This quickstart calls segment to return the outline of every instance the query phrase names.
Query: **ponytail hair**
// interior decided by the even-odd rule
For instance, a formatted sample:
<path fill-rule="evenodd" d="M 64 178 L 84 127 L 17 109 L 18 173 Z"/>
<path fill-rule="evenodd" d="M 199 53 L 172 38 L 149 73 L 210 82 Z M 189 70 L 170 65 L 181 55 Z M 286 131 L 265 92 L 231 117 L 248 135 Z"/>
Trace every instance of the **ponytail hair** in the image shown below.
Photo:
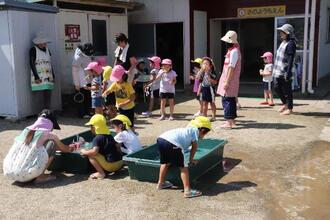
<path fill-rule="evenodd" d="M 128 78 L 128 74 L 126 73 L 124 73 L 122 77 L 122 80 L 125 82 L 127 82 Z"/>
<path fill-rule="evenodd" d="M 35 130 L 29 130 L 29 131 L 24 141 L 25 146 L 26 145 L 29 145 L 33 139 L 34 138 Z"/>

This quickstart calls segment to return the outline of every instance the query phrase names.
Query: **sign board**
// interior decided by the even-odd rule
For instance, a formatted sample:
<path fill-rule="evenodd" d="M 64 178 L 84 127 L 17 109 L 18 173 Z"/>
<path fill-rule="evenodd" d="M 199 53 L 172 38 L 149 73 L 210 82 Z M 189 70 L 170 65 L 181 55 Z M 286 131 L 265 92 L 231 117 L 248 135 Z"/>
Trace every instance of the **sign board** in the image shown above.
<path fill-rule="evenodd" d="M 76 46 L 77 43 L 78 45 L 81 41 L 80 36 L 80 25 L 76 24 L 65 24 L 65 51 L 73 51 Z"/>
<path fill-rule="evenodd" d="M 286 12 L 286 6 L 284 5 L 281 5 L 277 6 L 270 6 L 258 7 L 238 8 L 237 11 L 237 17 L 240 18 L 251 18 L 270 17 L 276 17 L 285 16 Z"/>

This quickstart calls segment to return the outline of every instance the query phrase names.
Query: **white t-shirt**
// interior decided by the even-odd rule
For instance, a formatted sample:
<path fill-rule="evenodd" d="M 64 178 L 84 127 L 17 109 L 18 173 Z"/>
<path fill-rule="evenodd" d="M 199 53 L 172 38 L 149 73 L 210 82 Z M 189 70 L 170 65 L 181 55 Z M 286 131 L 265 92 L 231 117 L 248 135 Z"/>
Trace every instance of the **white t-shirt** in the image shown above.
<path fill-rule="evenodd" d="M 238 51 L 239 50 L 235 49 L 231 51 L 230 54 L 230 61 L 229 66 L 233 68 L 235 68 L 236 64 L 238 60 Z"/>
<path fill-rule="evenodd" d="M 264 74 L 266 72 L 272 72 L 273 66 L 273 64 L 265 64 L 264 68 L 263 72 L 264 70 Z M 273 80 L 273 74 L 267 76 L 263 76 L 263 82 L 272 82 Z"/>
<path fill-rule="evenodd" d="M 116 135 L 114 138 L 117 143 L 121 143 L 126 147 L 121 147 L 122 152 L 128 154 L 133 153 L 143 148 L 138 138 L 134 133 L 132 130 L 124 130 Z"/>

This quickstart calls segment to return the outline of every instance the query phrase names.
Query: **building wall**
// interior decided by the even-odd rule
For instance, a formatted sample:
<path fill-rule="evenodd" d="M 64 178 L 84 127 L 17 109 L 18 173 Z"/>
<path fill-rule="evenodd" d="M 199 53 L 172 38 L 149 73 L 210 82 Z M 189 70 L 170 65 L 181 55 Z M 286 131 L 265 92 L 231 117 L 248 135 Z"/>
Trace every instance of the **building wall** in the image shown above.
<path fill-rule="evenodd" d="M 320 15 L 320 23 L 319 48 L 318 53 L 319 51 L 318 60 L 318 79 L 319 79 L 330 73 L 330 61 L 329 63 L 330 57 L 330 42 L 327 42 L 327 38 L 328 22 L 328 11 L 330 8 L 330 0 L 321 0 Z"/>
<path fill-rule="evenodd" d="M 267 6 L 282 5 L 286 5 L 286 14 L 300 14 L 304 13 L 305 5 L 305 0 L 289 0 L 291 1 L 283 0 L 253 0 L 255 1 L 237 0 L 208 0 L 206 5 L 205 1 L 195 0 L 190 0 L 190 3 L 193 10 L 197 10 L 208 11 L 209 18 L 230 18 L 237 17 L 237 8 L 250 7 Z"/>
<path fill-rule="evenodd" d="M 16 97 L 16 92 L 14 88 L 15 86 L 14 76 L 13 55 L 12 46 L 10 43 L 9 26 L 8 15 L 8 11 L 0 11 L 0 25 L 1 29 L 0 36 L 0 67 L 1 65 L 0 73 L 1 76 L 0 85 L 1 90 L 0 95 L 0 99 L 2 103 L 0 106 L 0 115 L 2 116 L 13 115 L 17 115 L 16 100 L 12 97 Z"/>
<path fill-rule="evenodd" d="M 107 39 L 108 54 L 107 58 L 108 64 L 113 65 L 114 57 L 114 52 L 116 45 L 112 43 L 115 35 L 120 32 L 127 34 L 127 14 L 117 14 L 97 12 L 73 10 L 61 9 L 56 18 L 57 23 L 58 45 L 58 50 L 60 54 L 60 71 L 62 75 L 62 79 L 61 83 L 62 87 L 62 94 L 71 94 L 75 91 L 73 89 L 72 66 L 72 62 L 74 54 L 75 49 L 78 44 L 75 44 L 74 50 L 65 50 L 65 24 L 71 24 L 80 25 L 80 37 L 81 43 L 92 42 L 91 31 L 91 27 L 89 23 L 90 19 L 96 16 L 107 21 Z"/>
<path fill-rule="evenodd" d="M 131 24 L 149 24 L 162 23 L 179 22 L 183 22 L 184 30 L 183 29 L 184 37 L 184 74 L 185 72 L 184 81 L 185 84 L 189 83 L 190 59 L 190 15 L 189 0 L 179 0 L 181 1 L 173 0 L 137 0 L 135 1 L 144 4 L 143 8 L 137 11 L 129 12 L 128 21 Z"/>
<path fill-rule="evenodd" d="M 6 72 L 3 77 L 7 80 L 1 80 L 0 87 L 5 95 L 5 97 L 0 99 L 5 101 L 6 105 L 0 107 L 2 116 L 5 116 L 17 118 L 38 114 L 43 107 L 41 103 L 43 103 L 43 97 L 41 92 L 31 92 L 30 81 L 29 49 L 33 46 L 32 39 L 35 37 L 36 33 L 41 31 L 45 32 L 52 43 L 48 44 L 52 54 L 52 62 L 56 76 L 55 88 L 52 92 L 51 102 L 53 110 L 60 110 L 61 108 L 60 81 L 61 77 L 58 73 L 58 67 L 56 45 L 55 20 L 55 14 L 36 12 L 30 12 L 10 10 L 8 11 L 3 11 L 0 13 L 8 13 L 8 21 L 0 19 L 5 24 L 1 24 L 1 35 L 3 36 L 7 33 L 9 37 L 9 42 L 0 42 L 2 52 L 5 53 L 5 59 L 0 59 L 0 62 L 6 62 L 7 68 Z"/>

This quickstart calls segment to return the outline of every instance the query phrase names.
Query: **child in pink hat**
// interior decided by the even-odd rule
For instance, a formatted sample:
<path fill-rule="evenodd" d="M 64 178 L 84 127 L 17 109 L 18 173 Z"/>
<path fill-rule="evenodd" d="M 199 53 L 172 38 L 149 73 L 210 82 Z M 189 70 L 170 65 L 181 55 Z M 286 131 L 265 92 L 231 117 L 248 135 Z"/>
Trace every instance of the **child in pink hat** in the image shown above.
<path fill-rule="evenodd" d="M 103 107 L 102 88 L 102 84 L 101 75 L 103 71 L 103 69 L 101 65 L 100 66 L 98 62 L 90 62 L 86 68 L 83 70 L 88 71 L 89 78 L 91 76 L 92 80 L 91 86 L 85 86 L 84 88 L 91 91 L 92 104 L 92 108 L 95 110 L 95 114 L 103 114 Z"/>
<path fill-rule="evenodd" d="M 260 74 L 263 78 L 263 83 L 264 95 L 265 101 L 264 101 L 259 104 L 264 105 L 274 106 L 272 90 L 272 86 L 273 76 L 272 72 L 273 66 L 272 62 L 273 60 L 273 54 L 270 52 L 266 52 L 260 57 L 264 59 L 263 60 L 265 65 L 263 71 L 261 68 L 259 71 Z M 269 97 L 269 101 L 268 99 Z"/>
<path fill-rule="evenodd" d="M 158 75 L 155 80 L 161 79 L 160 80 L 160 88 L 161 108 L 161 115 L 159 119 L 160 120 L 165 120 L 165 113 L 166 115 L 165 109 L 167 99 L 169 101 L 170 109 L 170 115 L 169 120 L 174 120 L 173 114 L 174 112 L 174 101 L 175 89 L 176 79 L 177 75 L 175 71 L 172 70 L 172 61 L 169 59 L 163 59 L 161 63 L 162 67 Z"/>
<path fill-rule="evenodd" d="M 116 101 L 116 106 L 119 112 L 129 118 L 132 124 L 132 129 L 134 125 L 134 118 L 135 102 L 134 104 L 135 96 L 135 91 L 131 83 L 127 82 L 128 76 L 125 69 L 120 65 L 116 65 L 112 70 L 112 72 L 110 76 L 110 80 L 114 83 L 101 95 L 104 97 L 113 92 L 115 93 Z"/>
<path fill-rule="evenodd" d="M 159 99 L 160 79 L 156 80 L 155 80 L 160 70 L 161 58 L 157 56 L 153 56 L 153 57 L 148 58 L 150 64 L 149 64 L 151 69 L 150 74 L 150 83 L 148 83 L 144 89 L 148 91 L 150 99 L 149 100 L 149 104 L 148 111 L 144 112 L 141 114 L 147 117 L 150 117 L 152 113 L 155 98 Z"/>

